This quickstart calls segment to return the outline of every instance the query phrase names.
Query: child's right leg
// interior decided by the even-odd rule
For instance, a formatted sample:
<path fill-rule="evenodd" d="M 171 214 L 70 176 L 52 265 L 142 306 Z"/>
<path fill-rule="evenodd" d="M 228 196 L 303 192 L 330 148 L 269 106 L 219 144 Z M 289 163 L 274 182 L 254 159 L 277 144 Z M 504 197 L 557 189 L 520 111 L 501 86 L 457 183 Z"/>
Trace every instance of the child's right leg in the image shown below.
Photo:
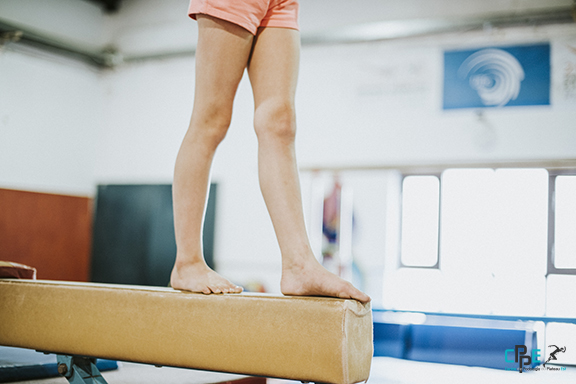
<path fill-rule="evenodd" d="M 233 284 L 210 269 L 204 261 L 202 247 L 202 229 L 212 160 L 217 147 L 224 137 L 230 124 L 234 96 L 247 64 L 252 45 L 253 35 L 246 30 L 234 24 L 201 14 L 197 15 L 199 34 L 196 56 L 196 77 L 194 107 L 189 128 L 182 143 L 176 162 L 173 187 L 174 218 L 177 249 L 177 257 L 171 276 L 171 287 L 178 289 L 207 293 L 220 293 L 239 292 L 243 289 Z"/>

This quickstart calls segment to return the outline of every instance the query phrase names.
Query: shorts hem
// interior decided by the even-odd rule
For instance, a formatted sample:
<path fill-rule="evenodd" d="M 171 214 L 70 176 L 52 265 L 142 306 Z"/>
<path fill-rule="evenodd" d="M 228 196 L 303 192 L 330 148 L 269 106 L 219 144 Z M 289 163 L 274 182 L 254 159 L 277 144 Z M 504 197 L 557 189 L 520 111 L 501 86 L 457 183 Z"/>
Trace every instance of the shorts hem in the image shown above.
<path fill-rule="evenodd" d="M 299 25 L 296 24 L 290 21 L 285 21 L 272 20 L 268 21 L 264 21 L 260 24 L 259 28 L 271 27 L 276 28 L 282 28 L 293 29 L 297 31 L 299 31 Z"/>
<path fill-rule="evenodd" d="M 237 25 L 245 29 L 253 35 L 256 35 L 258 29 L 251 22 L 247 20 L 243 20 L 239 19 L 237 15 L 224 11 L 220 9 L 214 8 L 208 5 L 204 5 L 195 9 L 190 9 L 188 12 L 188 16 L 196 21 L 196 14 L 204 14 L 224 20 Z"/>

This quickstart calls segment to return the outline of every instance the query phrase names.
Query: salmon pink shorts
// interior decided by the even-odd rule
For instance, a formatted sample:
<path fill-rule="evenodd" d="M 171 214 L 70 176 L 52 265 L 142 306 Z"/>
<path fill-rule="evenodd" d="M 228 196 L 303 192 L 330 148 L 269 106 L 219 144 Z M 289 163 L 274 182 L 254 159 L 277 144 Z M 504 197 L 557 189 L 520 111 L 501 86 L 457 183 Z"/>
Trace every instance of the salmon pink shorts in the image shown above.
<path fill-rule="evenodd" d="M 191 18 L 196 19 L 196 14 L 205 14 L 231 22 L 244 28 L 255 35 L 259 27 L 277 27 L 294 29 L 298 30 L 298 0 L 191 0 L 188 13 Z"/>

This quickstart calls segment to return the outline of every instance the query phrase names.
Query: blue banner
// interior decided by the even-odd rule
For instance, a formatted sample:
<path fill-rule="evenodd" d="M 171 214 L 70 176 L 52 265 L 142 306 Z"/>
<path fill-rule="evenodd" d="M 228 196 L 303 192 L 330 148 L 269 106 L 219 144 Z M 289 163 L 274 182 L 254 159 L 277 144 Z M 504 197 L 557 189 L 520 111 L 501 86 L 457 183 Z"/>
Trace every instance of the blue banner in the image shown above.
<path fill-rule="evenodd" d="M 444 109 L 516 106 L 550 105 L 550 43 L 543 44 L 502 47 L 492 47 L 470 50 L 453 50 L 444 52 L 444 78 L 443 105 Z"/>

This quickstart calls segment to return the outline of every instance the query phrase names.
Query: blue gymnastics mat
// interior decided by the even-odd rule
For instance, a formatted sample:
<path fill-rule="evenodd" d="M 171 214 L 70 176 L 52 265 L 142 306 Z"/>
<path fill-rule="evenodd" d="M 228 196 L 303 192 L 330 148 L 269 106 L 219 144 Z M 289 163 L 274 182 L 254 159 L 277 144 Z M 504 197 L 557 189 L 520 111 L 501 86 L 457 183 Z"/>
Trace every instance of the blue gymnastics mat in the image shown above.
<path fill-rule="evenodd" d="M 374 324 L 374 356 L 384 356 L 424 362 L 463 365 L 501 369 L 505 369 L 516 366 L 505 359 L 505 350 L 514 349 L 516 345 L 524 345 L 529 352 L 537 348 L 537 333 L 533 326 L 533 322 L 522 322 L 432 315 L 422 316 L 426 320 L 422 323 L 408 323 L 395 321 L 393 318 L 404 314 L 390 311 L 373 310 Z"/>
<path fill-rule="evenodd" d="M 52 354 L 48 355 L 28 349 L 15 348 L 0 346 L 0 383 L 4 383 L 16 381 L 38 379 L 60 376 L 57 371 L 56 355 Z M 117 369 L 119 364 L 115 361 L 98 359 L 96 365 L 100 371 L 107 371 Z"/>

